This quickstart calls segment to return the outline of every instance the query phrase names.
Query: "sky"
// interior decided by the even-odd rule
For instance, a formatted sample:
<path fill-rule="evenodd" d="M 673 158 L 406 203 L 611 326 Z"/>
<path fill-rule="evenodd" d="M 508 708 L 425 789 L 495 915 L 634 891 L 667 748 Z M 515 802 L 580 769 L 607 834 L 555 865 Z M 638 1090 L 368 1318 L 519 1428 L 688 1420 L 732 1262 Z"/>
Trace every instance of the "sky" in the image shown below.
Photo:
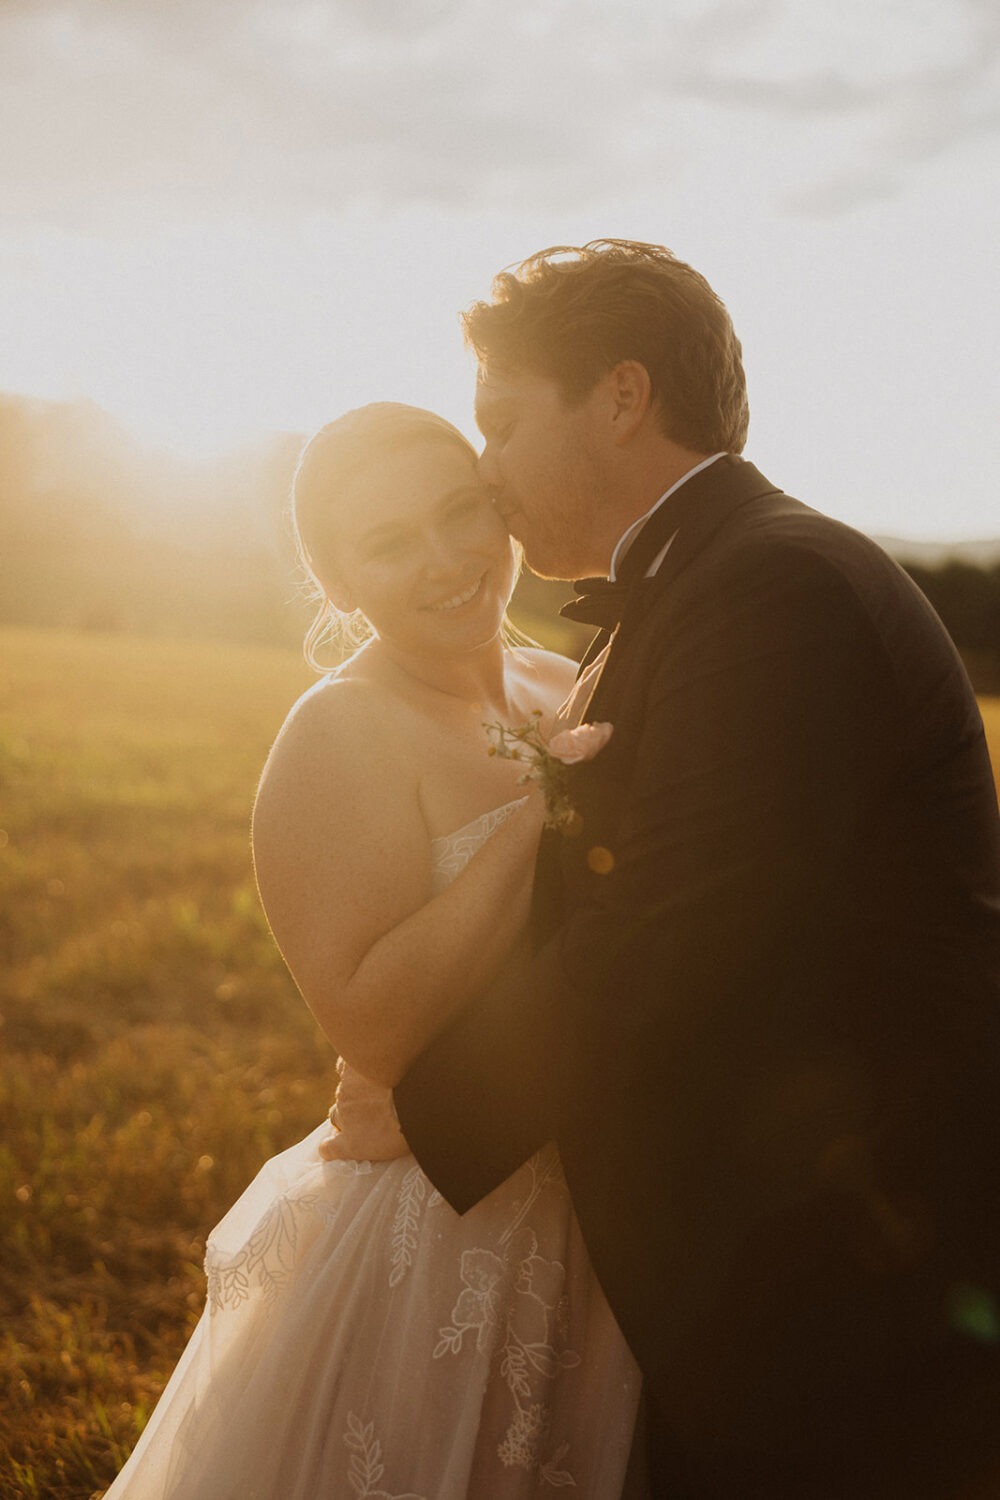
<path fill-rule="evenodd" d="M 0 0 L 0 391 L 98 401 L 145 441 L 195 455 L 216 452 L 279 430 L 305 431 L 368 399 L 406 400 L 439 410 L 472 436 L 473 363 L 461 344 L 458 310 L 487 292 L 496 271 L 543 247 L 614 235 L 664 243 L 704 273 L 728 305 L 743 343 L 752 404 L 748 456 L 786 490 L 874 534 L 953 540 L 1000 534 L 1000 5 L 990 0 L 314 0 Z"/>

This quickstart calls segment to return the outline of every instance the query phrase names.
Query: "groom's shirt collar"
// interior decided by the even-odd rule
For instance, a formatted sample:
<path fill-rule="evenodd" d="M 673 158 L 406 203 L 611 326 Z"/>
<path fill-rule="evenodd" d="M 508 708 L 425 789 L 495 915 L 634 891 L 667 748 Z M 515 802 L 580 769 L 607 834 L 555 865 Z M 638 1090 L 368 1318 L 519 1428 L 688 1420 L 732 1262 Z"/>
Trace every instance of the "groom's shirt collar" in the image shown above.
<path fill-rule="evenodd" d="M 613 552 L 608 576 L 612 582 L 617 579 L 617 571 L 627 551 L 639 533 L 654 513 L 692 477 L 706 469 L 720 458 L 725 456 L 725 452 L 717 452 L 704 460 L 688 471 L 666 491 L 662 494 L 649 510 L 630 525 L 620 538 Z M 652 561 L 646 573 L 647 577 L 653 576 L 659 568 L 677 532 L 675 532 Z"/>

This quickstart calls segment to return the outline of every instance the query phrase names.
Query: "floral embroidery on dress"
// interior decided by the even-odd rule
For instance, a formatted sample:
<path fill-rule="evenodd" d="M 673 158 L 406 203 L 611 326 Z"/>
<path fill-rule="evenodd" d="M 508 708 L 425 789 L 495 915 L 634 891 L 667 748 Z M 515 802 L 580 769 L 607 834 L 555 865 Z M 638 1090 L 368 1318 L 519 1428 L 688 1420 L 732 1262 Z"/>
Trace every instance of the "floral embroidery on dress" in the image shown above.
<path fill-rule="evenodd" d="M 428 1181 L 418 1165 L 414 1165 L 405 1175 L 401 1184 L 397 1209 L 390 1238 L 391 1267 L 389 1285 L 396 1288 L 412 1264 L 417 1244 L 417 1234 L 420 1212 L 427 1194 Z"/>
<path fill-rule="evenodd" d="M 557 1147 L 554 1142 L 548 1142 L 524 1165 L 531 1177 L 531 1187 L 524 1200 L 515 1205 L 517 1212 L 500 1236 L 500 1244 L 506 1244 L 522 1223 L 545 1187 L 551 1182 L 565 1187 L 565 1178 Z"/>
<path fill-rule="evenodd" d="M 270 1302 L 289 1279 L 294 1268 L 300 1225 L 299 1212 L 304 1208 L 312 1208 L 316 1203 L 316 1194 L 302 1194 L 293 1201 L 284 1196 L 277 1198 L 236 1256 L 225 1258 L 209 1242 L 204 1263 L 208 1281 L 208 1302 L 213 1309 L 239 1306 L 251 1295 L 251 1283 L 255 1282 Z"/>
<path fill-rule="evenodd" d="M 440 1329 L 434 1358 L 461 1353 L 467 1334 L 474 1334 L 478 1354 L 500 1359 L 500 1375 L 510 1394 L 514 1409 L 512 1420 L 496 1452 L 505 1466 L 539 1470 L 539 1476 L 556 1487 L 576 1484 L 568 1470 L 557 1467 L 569 1453 L 566 1444 L 543 1465 L 542 1452 L 549 1428 L 549 1414 L 545 1403 L 546 1385 L 562 1370 L 578 1366 L 581 1355 L 558 1344 L 559 1325 L 565 1321 L 564 1265 L 539 1255 L 537 1234 L 524 1225 L 503 1237 L 504 1256 L 482 1247 L 462 1252 L 460 1274 L 464 1285 L 454 1305 L 451 1325 Z M 549 1180 L 543 1163 L 535 1179 Z M 502 1338 L 498 1355 L 494 1352 L 498 1336 Z"/>
<path fill-rule="evenodd" d="M 511 1279 L 505 1261 L 488 1249 L 478 1248 L 464 1251 L 461 1257 L 461 1278 L 465 1285 L 451 1311 L 455 1326 L 439 1329 L 440 1341 L 433 1352 L 436 1359 L 447 1352 L 460 1353 L 466 1332 L 475 1331 L 477 1351 L 488 1355 L 491 1344 L 490 1333 L 501 1325 L 499 1314 L 505 1291 Z"/>
<path fill-rule="evenodd" d="M 410 1491 L 404 1494 L 393 1495 L 377 1486 L 385 1471 L 380 1441 L 374 1437 L 374 1422 L 363 1424 L 353 1412 L 347 1414 L 347 1428 L 343 1440 L 352 1455 L 349 1464 L 348 1480 L 359 1500 L 426 1500 Z"/>
<path fill-rule="evenodd" d="M 576 1482 L 572 1475 L 567 1470 L 556 1467 L 567 1457 L 569 1450 L 569 1443 L 562 1443 L 547 1463 L 541 1466 L 539 1472 L 541 1478 L 552 1487 L 576 1487 Z"/>
<path fill-rule="evenodd" d="M 325 1171 L 355 1176 L 370 1175 L 374 1169 L 373 1162 L 369 1160 L 335 1159 L 329 1160 L 323 1159 L 323 1166 Z"/>

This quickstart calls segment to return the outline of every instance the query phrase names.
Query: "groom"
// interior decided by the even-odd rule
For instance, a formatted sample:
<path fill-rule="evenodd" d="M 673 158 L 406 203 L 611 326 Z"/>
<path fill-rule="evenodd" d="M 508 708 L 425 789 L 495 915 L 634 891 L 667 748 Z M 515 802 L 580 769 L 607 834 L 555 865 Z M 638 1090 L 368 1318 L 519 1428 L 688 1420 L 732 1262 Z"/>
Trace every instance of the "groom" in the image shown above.
<path fill-rule="evenodd" d="M 789 497 L 740 457 L 749 423 L 740 347 L 725 308 L 701 276 L 659 246 L 607 241 L 541 253 L 496 279 L 492 302 L 473 305 L 464 327 L 479 360 L 477 418 L 485 439 L 481 471 L 531 567 L 547 577 L 583 577 L 583 598 L 568 610 L 601 629 L 579 687 L 578 714 L 614 725 L 608 745 L 571 771 L 570 796 L 583 824 L 576 837 L 545 834 L 535 892 L 536 957 L 467 1009 L 423 1054 L 395 1092 L 402 1128 L 422 1167 L 459 1212 L 472 1207 L 547 1139 L 556 1138 L 596 1272 L 644 1371 L 652 1491 L 674 1500 L 824 1500 L 1000 1494 L 997 1142 L 1000 1137 L 1000 823 L 980 716 L 959 659 L 931 608 L 901 570 L 870 541 Z"/>

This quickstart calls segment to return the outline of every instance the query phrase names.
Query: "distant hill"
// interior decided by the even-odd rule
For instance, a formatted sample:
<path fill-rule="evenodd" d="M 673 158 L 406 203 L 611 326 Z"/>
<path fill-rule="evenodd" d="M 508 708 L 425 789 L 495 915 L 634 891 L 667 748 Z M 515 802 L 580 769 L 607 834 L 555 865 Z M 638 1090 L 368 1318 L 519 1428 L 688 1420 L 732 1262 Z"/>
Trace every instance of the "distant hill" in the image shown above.
<path fill-rule="evenodd" d="M 287 517 L 288 488 L 303 439 L 285 433 L 217 459 L 196 463 L 136 443 L 114 418 L 90 401 L 52 402 L 0 394 L 0 620 L 12 623 L 290 642 L 300 638 L 304 615 Z"/>

